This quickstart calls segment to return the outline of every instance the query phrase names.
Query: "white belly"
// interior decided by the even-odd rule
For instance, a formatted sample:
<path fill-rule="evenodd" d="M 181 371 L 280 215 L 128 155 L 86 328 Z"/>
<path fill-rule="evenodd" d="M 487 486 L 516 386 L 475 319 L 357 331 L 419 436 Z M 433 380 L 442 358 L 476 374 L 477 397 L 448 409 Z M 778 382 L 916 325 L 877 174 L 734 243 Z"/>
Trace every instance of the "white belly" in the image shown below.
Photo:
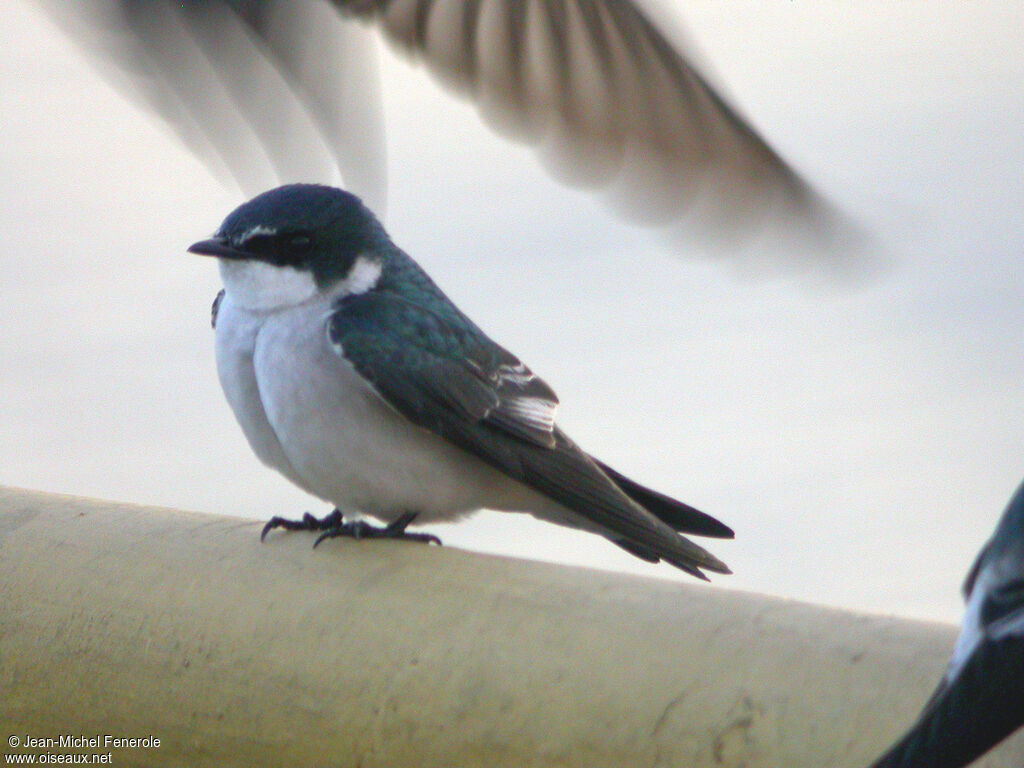
<path fill-rule="evenodd" d="M 361 512 L 389 521 L 406 512 L 418 512 L 420 521 L 452 519 L 484 507 L 528 511 L 548 506 L 537 494 L 441 438 L 415 426 L 391 409 L 329 345 L 325 326 L 328 306 L 318 301 L 270 313 L 255 313 L 239 308 L 226 295 L 219 310 L 216 335 L 218 371 L 225 394 L 251 446 L 260 459 L 309 492 L 337 506 L 343 512 Z"/>

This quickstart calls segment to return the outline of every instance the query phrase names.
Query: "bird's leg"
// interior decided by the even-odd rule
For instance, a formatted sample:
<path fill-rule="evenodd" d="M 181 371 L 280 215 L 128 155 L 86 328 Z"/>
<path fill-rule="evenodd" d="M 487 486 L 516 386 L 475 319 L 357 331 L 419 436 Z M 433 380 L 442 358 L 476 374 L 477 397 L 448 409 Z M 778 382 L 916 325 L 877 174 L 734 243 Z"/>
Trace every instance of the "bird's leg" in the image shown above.
<path fill-rule="evenodd" d="M 291 531 L 299 530 L 320 531 L 337 529 L 344 525 L 341 511 L 336 508 L 330 514 L 318 519 L 308 512 L 304 513 L 302 520 L 293 520 L 277 516 L 272 517 L 263 528 L 261 534 L 261 543 L 270 530 L 281 528 Z"/>
<path fill-rule="evenodd" d="M 341 511 L 336 508 L 323 518 L 316 518 L 307 511 L 299 521 L 275 516 L 268 521 L 261 532 L 261 542 L 270 531 L 279 527 L 289 531 L 324 531 L 314 542 L 314 547 L 326 538 L 349 537 L 356 539 L 371 538 L 382 538 L 401 539 L 441 545 L 441 540 L 433 534 L 407 532 L 406 528 L 417 517 L 417 513 L 409 512 L 402 515 L 385 527 L 377 527 L 360 520 L 344 522 Z"/>
<path fill-rule="evenodd" d="M 361 520 L 345 523 L 328 528 L 315 540 L 314 547 L 326 539 L 338 537 L 351 537 L 355 539 L 374 538 L 400 539 L 441 545 L 441 541 L 437 536 L 427 533 L 411 533 L 406 531 L 406 527 L 416 518 L 417 513 L 407 512 L 385 527 L 376 527 Z"/>

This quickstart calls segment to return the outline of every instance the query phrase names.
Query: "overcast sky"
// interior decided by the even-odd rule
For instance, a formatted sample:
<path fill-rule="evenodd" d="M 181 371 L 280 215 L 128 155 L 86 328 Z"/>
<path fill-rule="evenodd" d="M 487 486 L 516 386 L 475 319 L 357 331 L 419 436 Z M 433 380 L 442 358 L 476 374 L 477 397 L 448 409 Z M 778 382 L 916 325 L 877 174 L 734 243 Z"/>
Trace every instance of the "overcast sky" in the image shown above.
<path fill-rule="evenodd" d="M 693 0 L 673 8 L 717 83 L 772 144 L 824 193 L 875 235 L 891 264 L 868 281 L 827 287 L 810 278 L 757 277 L 623 223 L 596 199 L 552 183 L 529 151 L 492 136 L 472 110 L 390 53 L 383 53 L 389 160 L 388 229 L 472 318 L 549 382 L 562 399 L 559 423 L 585 448 L 626 474 L 706 510 L 736 528 L 737 540 L 708 544 L 735 572 L 712 587 L 749 590 L 858 609 L 957 622 L 962 578 L 1024 472 L 1024 8 L 1019 0 L 914 3 L 751 0 L 726 4 Z M 33 5 L 0 3 L 5 42 L 0 52 L 0 223 L 5 245 L 0 266 L 0 483 L 255 518 L 330 510 L 257 463 L 235 423 L 217 384 L 208 311 L 219 284 L 214 263 L 184 254 L 189 243 L 207 236 L 242 198 L 222 186 L 149 115 L 123 100 Z M 511 514 L 484 513 L 456 526 L 434 526 L 449 545 L 684 580 L 671 567 L 642 564 L 603 540 Z"/>

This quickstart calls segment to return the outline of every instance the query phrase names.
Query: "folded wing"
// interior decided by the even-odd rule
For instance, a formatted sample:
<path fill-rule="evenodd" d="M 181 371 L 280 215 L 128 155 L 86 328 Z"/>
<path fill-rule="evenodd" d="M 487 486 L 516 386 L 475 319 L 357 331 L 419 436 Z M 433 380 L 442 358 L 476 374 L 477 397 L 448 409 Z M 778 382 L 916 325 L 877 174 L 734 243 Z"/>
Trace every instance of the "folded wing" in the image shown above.
<path fill-rule="evenodd" d="M 728 573 L 726 565 L 635 502 L 553 423 L 557 399 L 549 387 L 509 352 L 495 344 L 461 315 L 433 312 L 388 292 L 372 292 L 344 299 L 334 313 L 329 326 L 330 341 L 388 404 L 416 425 L 426 428 L 604 529 L 609 539 L 636 555 L 656 562 L 659 558 L 703 579 L 702 569 Z"/>

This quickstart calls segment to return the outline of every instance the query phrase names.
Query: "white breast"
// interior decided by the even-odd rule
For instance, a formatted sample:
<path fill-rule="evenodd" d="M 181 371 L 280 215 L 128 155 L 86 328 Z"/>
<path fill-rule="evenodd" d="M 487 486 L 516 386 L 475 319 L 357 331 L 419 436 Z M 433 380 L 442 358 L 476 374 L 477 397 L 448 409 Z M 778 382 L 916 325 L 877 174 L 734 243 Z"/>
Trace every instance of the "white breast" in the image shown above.
<path fill-rule="evenodd" d="M 255 340 L 267 315 L 254 313 L 239 307 L 231 294 L 225 293 L 219 304 L 215 334 L 215 345 L 218 376 L 227 400 L 252 449 L 262 462 L 279 471 L 294 482 L 299 483 L 300 478 L 288 460 L 274 430 L 267 419 L 261 398 L 253 364 Z"/>

